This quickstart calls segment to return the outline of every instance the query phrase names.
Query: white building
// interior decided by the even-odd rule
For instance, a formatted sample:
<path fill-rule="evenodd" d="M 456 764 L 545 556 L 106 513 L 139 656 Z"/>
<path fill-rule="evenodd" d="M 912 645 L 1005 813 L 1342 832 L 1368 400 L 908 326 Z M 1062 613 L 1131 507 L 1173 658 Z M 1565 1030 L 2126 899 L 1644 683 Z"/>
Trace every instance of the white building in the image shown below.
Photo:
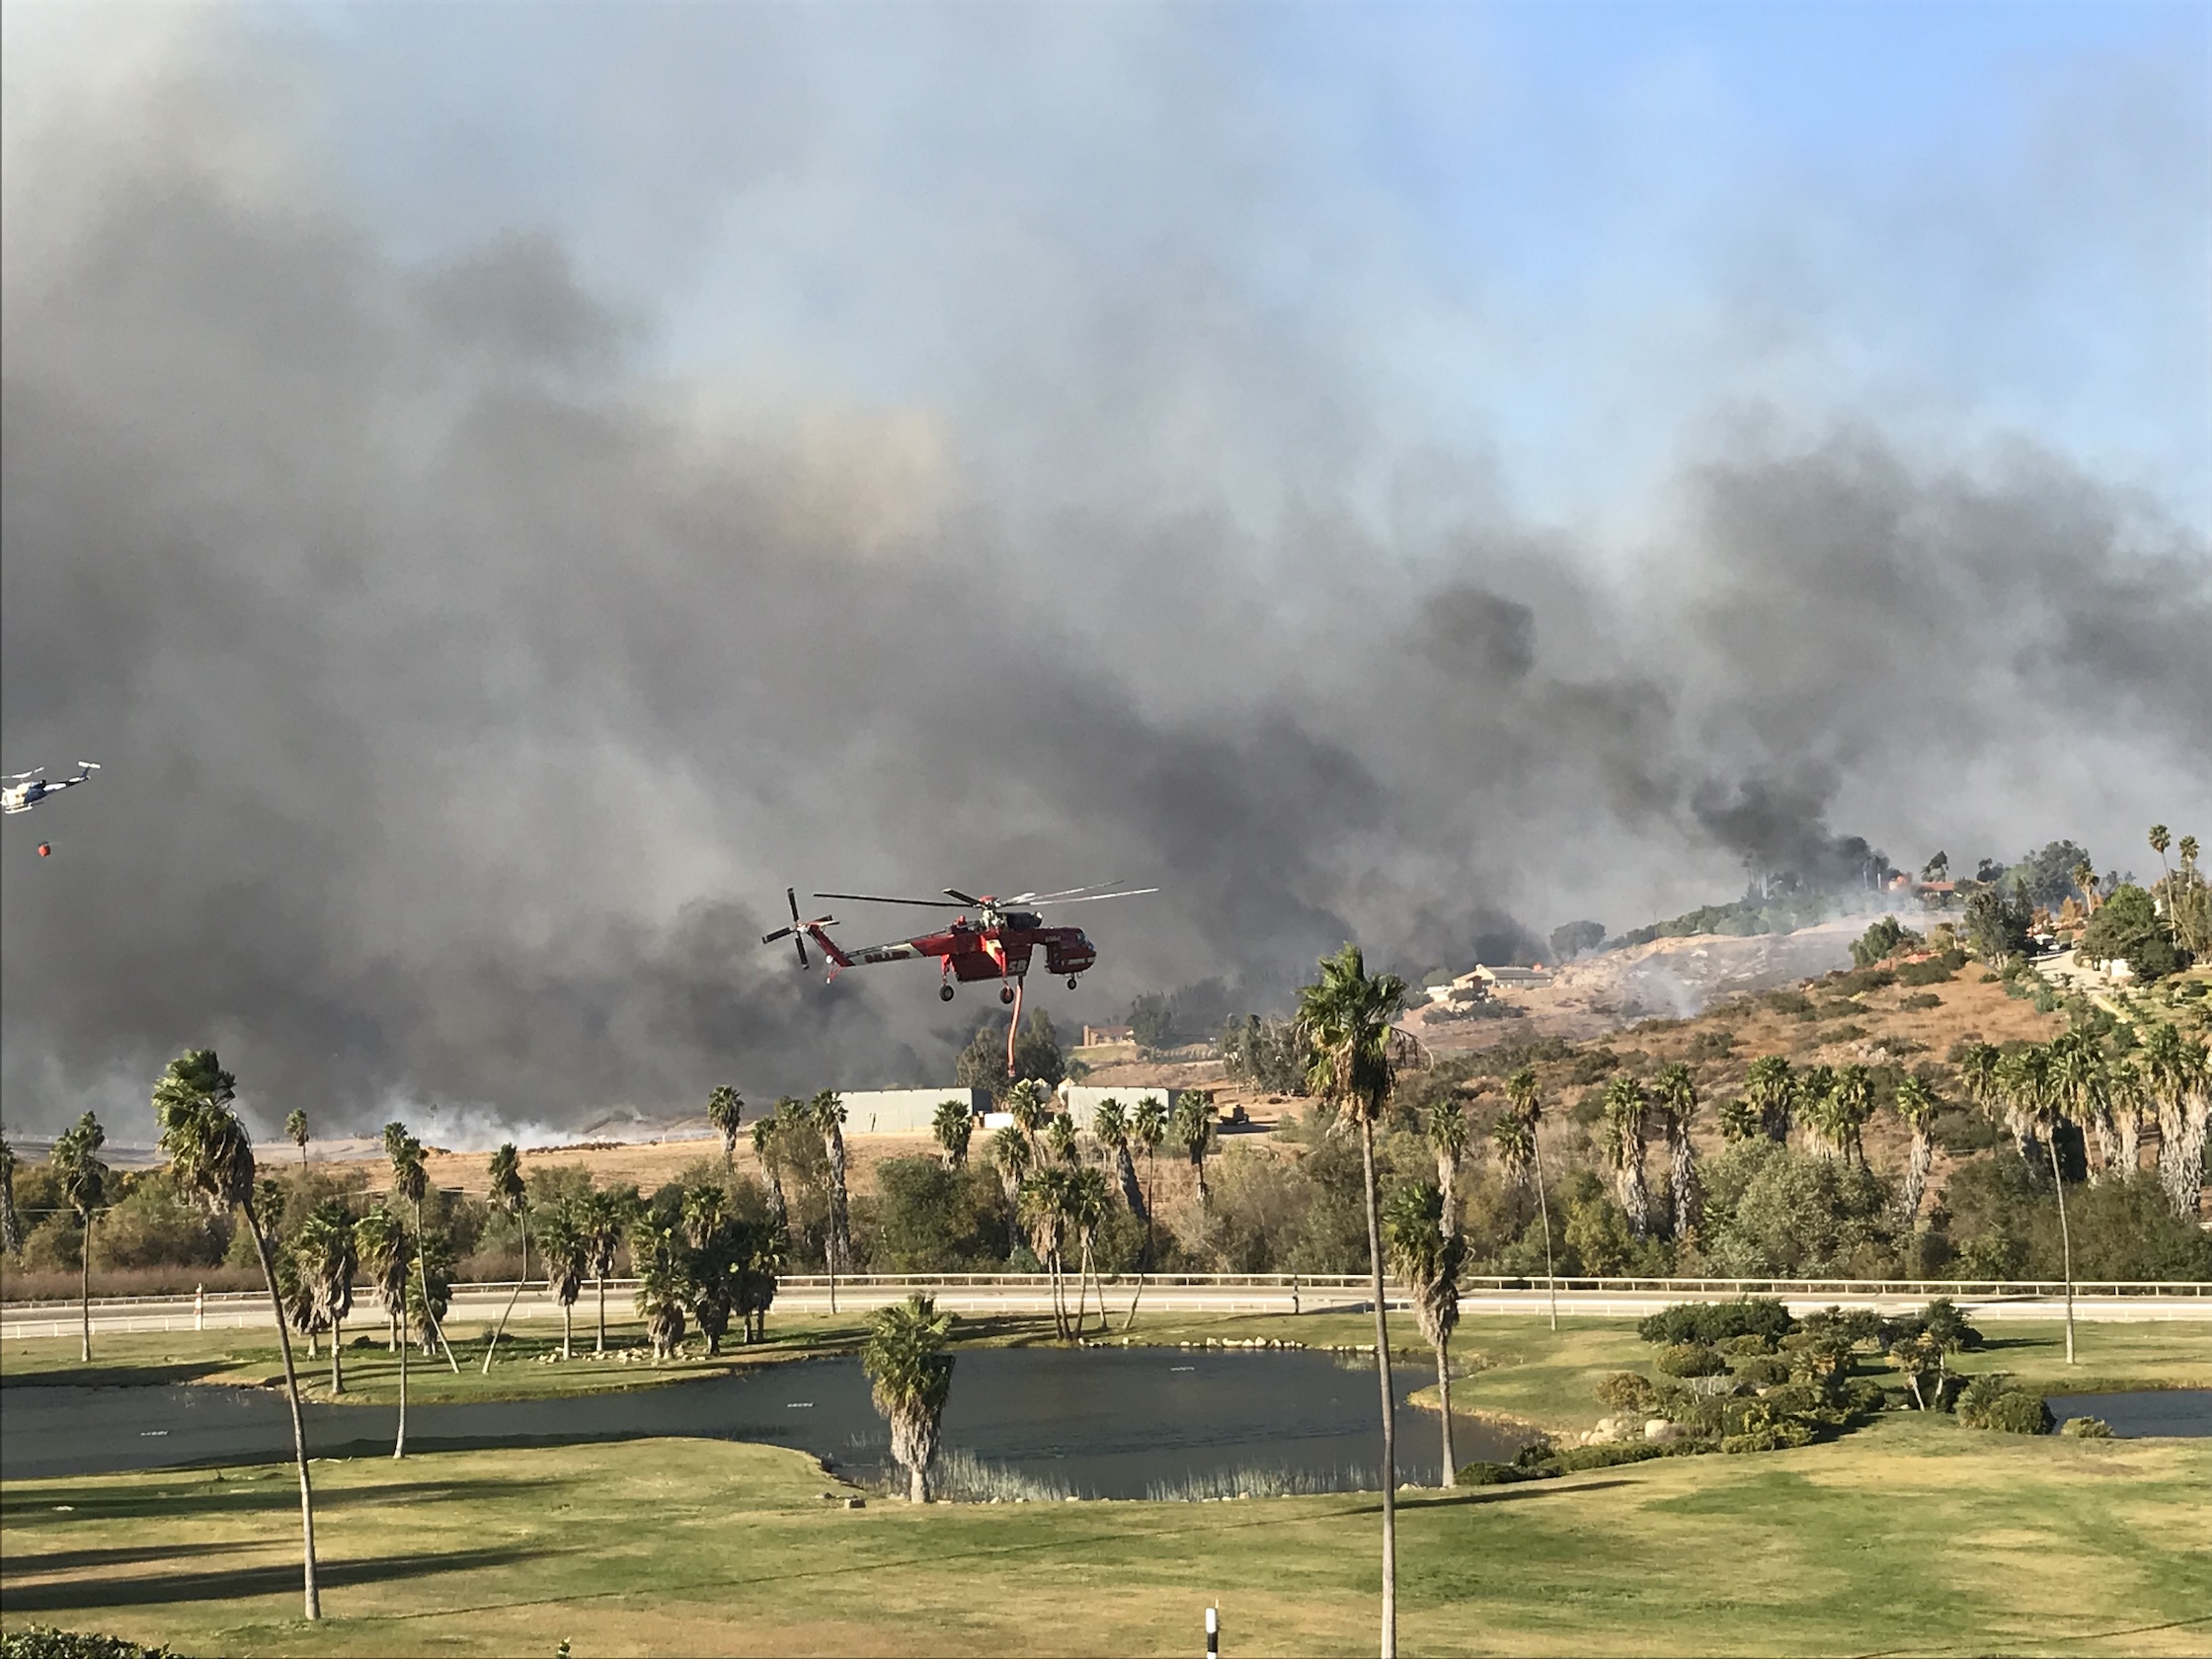
<path fill-rule="evenodd" d="M 1164 1109 L 1171 1112 L 1182 1096 L 1194 1093 L 1211 1100 L 1212 1091 L 1165 1088 L 1158 1086 L 1131 1087 L 1106 1087 L 1062 1083 L 1055 1093 L 1056 1106 L 1070 1116 L 1077 1129 L 1087 1131 L 1097 1106 L 1107 1099 L 1117 1099 L 1126 1111 L 1133 1110 L 1140 1101 L 1147 1097 L 1158 1099 Z"/>
<path fill-rule="evenodd" d="M 991 1100 L 988 1090 L 953 1087 L 842 1092 L 839 1097 L 846 1111 L 845 1133 L 849 1135 L 894 1134 L 932 1134 L 937 1107 L 949 1100 L 965 1103 L 973 1115 L 982 1116 Z"/>

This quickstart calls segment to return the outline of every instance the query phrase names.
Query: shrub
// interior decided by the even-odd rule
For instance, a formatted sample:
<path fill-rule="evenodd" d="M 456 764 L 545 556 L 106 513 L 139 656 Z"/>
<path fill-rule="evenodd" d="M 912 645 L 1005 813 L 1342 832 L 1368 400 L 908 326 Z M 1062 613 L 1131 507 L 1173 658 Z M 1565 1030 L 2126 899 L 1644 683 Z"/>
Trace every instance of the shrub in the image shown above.
<path fill-rule="evenodd" d="M 1755 1388 L 1767 1388 L 1785 1382 L 1789 1376 L 1788 1364 L 1777 1355 L 1753 1354 L 1735 1361 L 1731 1371 L 1738 1382 Z"/>
<path fill-rule="evenodd" d="M 1575 1058 L 1569 1073 L 1569 1082 L 1578 1085 L 1586 1085 L 1598 1082 L 1622 1065 L 1620 1057 L 1610 1047 L 1601 1046 L 1578 1054 Z"/>
<path fill-rule="evenodd" d="M 1684 1304 L 1669 1307 L 1640 1320 L 1636 1331 L 1642 1340 L 1656 1344 L 1696 1343 L 1710 1347 L 1732 1338 L 1755 1335 L 1775 1342 L 1797 1327 L 1781 1302 L 1768 1298 L 1746 1298 L 1731 1302 Z"/>
<path fill-rule="evenodd" d="M 1896 974 L 1886 967 L 1862 967 L 1841 975 L 1834 983 L 1845 995 L 1852 996 L 1895 984 Z"/>
<path fill-rule="evenodd" d="M 2095 1439 L 2112 1438 L 2112 1430 L 2106 1421 L 2091 1417 L 2082 1416 L 2067 1418 L 2059 1432 L 2068 1438 Z"/>
<path fill-rule="evenodd" d="M 1658 1369 L 1666 1375 L 1679 1378 L 1707 1377 L 1724 1374 L 1729 1367 L 1715 1348 L 1698 1343 L 1676 1343 L 1666 1348 L 1657 1361 Z"/>
<path fill-rule="evenodd" d="M 1651 1382 L 1640 1375 L 1623 1372 L 1610 1375 L 1598 1384 L 1596 1391 L 1599 1401 L 1617 1413 L 1634 1413 L 1648 1415 L 1657 1403 L 1657 1394 Z"/>
<path fill-rule="evenodd" d="M 1896 978 L 1898 984 L 1910 987 L 1924 987 L 1950 982 L 1954 979 L 1957 965 L 1952 963 L 1947 955 L 1908 964 L 1897 970 Z"/>
<path fill-rule="evenodd" d="M 1725 1059 L 1734 1047 L 1734 1035 L 1723 1029 L 1708 1028 L 1698 1033 L 1688 1047 L 1688 1054 L 1692 1060 Z"/>
<path fill-rule="evenodd" d="M 2049 1432 L 2053 1419 L 2042 1397 L 1999 1372 L 1977 1377 L 1968 1382 L 1958 1397 L 1955 1409 L 1960 1421 L 1969 1427 L 2031 1436 Z"/>
<path fill-rule="evenodd" d="M 1724 1339 L 1715 1344 L 1723 1354 L 1733 1357 L 1744 1357 L 1773 1354 L 1776 1348 L 1775 1340 L 1760 1332 L 1749 1332 Z"/>
<path fill-rule="evenodd" d="M 1512 1464 L 1486 1461 L 1477 1461 L 1462 1466 L 1457 1473 L 1458 1484 L 1477 1487 L 1511 1483 L 1540 1477 L 1530 1471 Z"/>
<path fill-rule="evenodd" d="M 1921 991 L 1904 997 L 1899 1004 L 1902 1011 L 1923 1011 L 1940 1007 L 1942 998 L 1931 992 Z"/>
<path fill-rule="evenodd" d="M 173 1649 L 167 1646 L 148 1648 L 134 1641 L 101 1634 L 70 1631 L 51 1626 L 30 1625 L 0 1634 L 0 1659 L 176 1659 Z"/>
<path fill-rule="evenodd" d="M 1735 1454 L 1772 1451 L 1805 1446 L 1813 1439 L 1814 1431 L 1810 1426 L 1794 1419 L 1785 1419 L 1776 1422 L 1762 1424 L 1739 1433 L 1725 1436 L 1720 1440 L 1719 1449 L 1722 1453 Z"/>

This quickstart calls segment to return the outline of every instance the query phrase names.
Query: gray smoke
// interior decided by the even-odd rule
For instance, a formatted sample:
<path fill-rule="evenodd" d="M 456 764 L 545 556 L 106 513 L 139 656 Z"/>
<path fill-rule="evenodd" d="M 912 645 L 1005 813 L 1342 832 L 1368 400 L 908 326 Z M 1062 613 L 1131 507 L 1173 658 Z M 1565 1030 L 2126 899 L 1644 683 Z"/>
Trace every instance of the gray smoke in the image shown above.
<path fill-rule="evenodd" d="M 2207 545 L 2149 500 L 2023 441 L 1998 462 L 1908 456 L 1871 427 L 1817 424 L 1684 470 L 1632 558 L 1514 519 L 1476 458 L 1393 452 L 1383 384 L 1237 282 L 1195 202 L 1163 206 L 1147 263 L 1059 265 L 960 340 L 970 381 L 938 398 L 863 397 L 829 376 L 678 381 L 661 365 L 650 306 L 586 284 L 554 229 L 501 229 L 427 262 L 384 244 L 376 216 L 307 137 L 315 79 L 295 65 L 293 105 L 263 95 L 273 47 L 209 22 L 109 98 L 9 118 L 2 388 L 6 765 L 103 760 L 96 783 L 7 827 L 3 1077 L 10 1125 L 45 1129 L 92 1102 L 129 1131 L 159 1064 L 188 1044 L 219 1047 L 265 1124 L 303 1104 L 331 1131 L 432 1099 L 540 1123 L 694 1104 L 726 1077 L 752 1093 L 942 1077 L 987 1001 L 936 1002 L 925 968 L 853 974 L 827 988 L 756 937 L 781 919 L 784 885 L 886 892 L 1062 887 L 1119 876 L 1163 895 L 1073 910 L 1104 951 L 1082 992 L 1041 998 L 1065 1017 L 1117 1015 L 1134 992 L 1208 979 L 1279 987 L 1347 937 L 1408 967 L 1523 948 L 1570 913 L 1625 924 L 1735 891 L 1746 865 L 1784 864 L 1859 829 L 1909 862 L 1945 843 L 1956 861 L 2071 832 L 2098 850 L 2152 819 L 2206 824 L 2203 711 L 2212 706 Z M 833 117 L 796 96 L 778 144 L 809 154 Z M 848 941 L 901 932 L 924 912 L 845 910 Z M 920 183 L 958 238 L 959 180 Z"/>

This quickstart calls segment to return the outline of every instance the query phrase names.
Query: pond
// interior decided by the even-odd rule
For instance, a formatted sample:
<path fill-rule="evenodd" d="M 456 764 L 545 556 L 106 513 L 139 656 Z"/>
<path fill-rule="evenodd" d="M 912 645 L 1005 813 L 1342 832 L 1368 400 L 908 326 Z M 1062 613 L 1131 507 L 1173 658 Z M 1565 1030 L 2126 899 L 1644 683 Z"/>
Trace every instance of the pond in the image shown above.
<path fill-rule="evenodd" d="M 1381 1443 L 1373 1370 L 1318 1353 L 1181 1350 L 973 1349 L 960 1352 L 944 1425 L 944 1476 L 954 1495 L 1123 1498 L 1363 1489 L 1380 1484 Z M 887 1473 L 888 1434 L 855 1359 L 830 1358 L 764 1366 L 741 1375 L 621 1392 L 548 1399 L 410 1405 L 409 1449 L 597 1442 L 657 1436 L 692 1436 L 782 1445 L 832 1460 L 839 1475 L 868 1483 Z M 11 1385 L 0 1421 L 0 1476 L 9 1479 L 281 1460 L 290 1454 L 289 1420 L 279 1392 L 207 1385 L 99 1387 Z M 313 1457 L 388 1454 L 395 1415 L 390 1407 L 312 1404 L 305 1409 L 309 1453 Z M 1397 1366 L 1399 1479 L 1434 1484 L 1442 1466 L 1435 1413 L 1403 1405 L 1404 1395 L 1435 1381 L 1432 1367 Z M 1454 1422 L 1459 1460 L 1510 1459 L 1525 1441 L 1521 1434 L 1462 1416 Z"/>
<path fill-rule="evenodd" d="M 2045 1403 L 2061 1425 L 2069 1417 L 2093 1417 L 2107 1422 L 2116 1437 L 2212 1437 L 2212 1389 L 2171 1389 L 2048 1396 Z"/>

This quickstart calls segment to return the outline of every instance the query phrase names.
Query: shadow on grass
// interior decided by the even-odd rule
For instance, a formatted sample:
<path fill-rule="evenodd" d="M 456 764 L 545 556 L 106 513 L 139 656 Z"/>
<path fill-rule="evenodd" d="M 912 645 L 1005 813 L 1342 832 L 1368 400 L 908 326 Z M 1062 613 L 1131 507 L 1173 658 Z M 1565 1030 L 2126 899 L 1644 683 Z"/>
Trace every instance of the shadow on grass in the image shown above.
<path fill-rule="evenodd" d="M 299 1591 L 302 1567 L 294 1562 L 262 1567 L 172 1573 L 115 1581 L 78 1579 L 29 1585 L 10 1584 L 5 1598 L 11 1615 L 232 1600 Z M 518 1564 L 568 1551 L 538 1549 L 485 1548 L 433 1555 L 400 1555 L 318 1562 L 318 1582 L 323 1589 L 397 1581 Z"/>
<path fill-rule="evenodd" d="M 243 1541 L 132 1546 L 31 1553 L 12 1551 L 5 1565 L 10 1576 L 42 1575 L 91 1568 L 106 1568 L 154 1561 L 168 1562 L 187 1557 L 254 1551 L 266 1547 L 261 1541 Z M 7 1598 L 11 1606 L 15 1597 L 10 1590 Z"/>
<path fill-rule="evenodd" d="M 42 1487 L 35 1492 L 16 1491 L 0 1494 L 0 1520 L 27 1531 L 87 1521 L 177 1518 L 198 1513 L 237 1514 L 297 1509 L 298 1487 L 287 1471 L 285 1478 L 263 1480 L 207 1480 L 193 1475 L 175 1476 L 181 1487 L 163 1490 L 135 1486 L 121 1491 L 106 1485 Z M 361 1487 L 319 1487 L 314 1500 L 317 1512 L 456 1497 L 501 1498 L 566 1489 L 572 1482 L 556 1478 L 439 1480 L 434 1477 L 418 1481 L 394 1480 Z"/>
<path fill-rule="evenodd" d="M 195 1360 L 157 1363 L 93 1364 L 26 1372 L 0 1372 L 0 1389 L 70 1386 L 93 1387 L 155 1385 L 192 1382 L 236 1369 L 241 1362 L 225 1355 Z"/>
<path fill-rule="evenodd" d="M 1625 1478 L 1617 1477 L 1599 1480 L 1568 1483 L 1557 1479 L 1522 1481 L 1493 1486 L 1451 1491 L 1435 1490 L 1400 1499 L 1399 1508 L 1402 1512 L 1531 1500 L 1542 1497 L 1562 1497 L 1627 1486 L 1635 1483 Z M 1381 1503 L 1377 1502 L 1350 1512 L 1361 1515 L 1381 1515 Z"/>

